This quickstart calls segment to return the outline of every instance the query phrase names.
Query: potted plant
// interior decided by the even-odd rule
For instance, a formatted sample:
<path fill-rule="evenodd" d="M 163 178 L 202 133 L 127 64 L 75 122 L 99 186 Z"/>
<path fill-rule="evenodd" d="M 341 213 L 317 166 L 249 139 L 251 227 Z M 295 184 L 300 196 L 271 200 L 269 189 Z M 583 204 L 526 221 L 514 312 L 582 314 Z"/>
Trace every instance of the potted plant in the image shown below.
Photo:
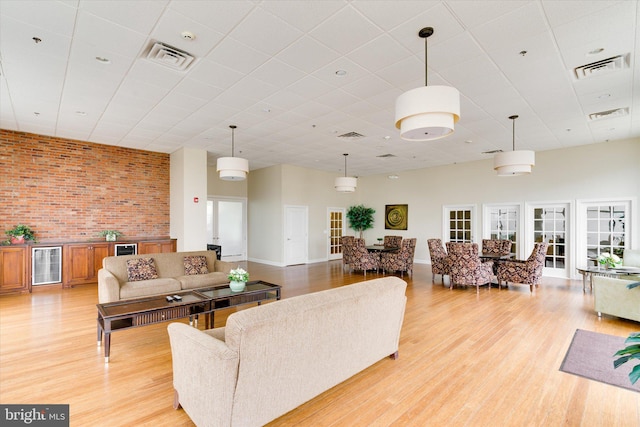
<path fill-rule="evenodd" d="M 238 267 L 237 269 L 233 269 L 229 272 L 228 277 L 230 281 L 230 286 L 231 290 L 235 292 L 244 290 L 246 283 L 249 279 L 249 273 L 242 268 Z"/>
<path fill-rule="evenodd" d="M 625 341 L 625 344 L 628 344 L 627 347 L 616 352 L 613 356 L 622 356 L 613 361 L 615 369 L 627 362 L 632 360 L 638 362 L 640 361 L 640 332 L 632 332 Z M 640 378 L 640 364 L 636 363 L 629 374 L 629 377 L 631 384 L 635 384 Z"/>
<path fill-rule="evenodd" d="M 122 233 L 116 230 L 105 230 L 99 233 L 100 237 L 105 237 L 106 242 L 107 241 L 116 241 L 118 236 L 122 236 Z"/>
<path fill-rule="evenodd" d="M 366 207 L 363 205 L 350 206 L 346 214 L 347 218 L 349 221 L 349 226 L 356 231 L 359 231 L 360 237 L 361 239 L 363 236 L 363 230 L 369 229 L 373 227 L 375 209 Z"/>
<path fill-rule="evenodd" d="M 32 241 L 37 242 L 33 232 L 29 226 L 22 224 L 18 224 L 12 229 L 6 231 L 6 233 L 9 238 L 11 244 L 22 244 L 29 240 L 34 240 Z"/>

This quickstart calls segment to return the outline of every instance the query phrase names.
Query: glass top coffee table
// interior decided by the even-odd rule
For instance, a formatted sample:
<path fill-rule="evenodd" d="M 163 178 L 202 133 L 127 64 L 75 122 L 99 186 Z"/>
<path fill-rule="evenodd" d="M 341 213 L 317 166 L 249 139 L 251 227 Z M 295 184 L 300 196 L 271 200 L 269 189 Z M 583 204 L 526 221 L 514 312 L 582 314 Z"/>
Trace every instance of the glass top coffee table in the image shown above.
<path fill-rule="evenodd" d="M 589 283 L 590 292 L 593 290 L 593 276 L 599 276 L 612 277 L 617 278 L 630 275 L 640 275 L 640 268 L 638 267 L 624 266 L 612 268 L 606 268 L 598 266 L 589 266 L 591 267 L 577 268 L 577 271 L 583 275 L 583 292 L 586 292 L 587 280 Z"/>
<path fill-rule="evenodd" d="M 97 322 L 97 335 L 98 347 L 102 342 L 102 336 L 104 332 L 104 351 L 105 363 L 109 363 L 110 353 L 111 333 L 116 330 L 127 329 L 182 318 L 188 317 L 190 324 L 197 327 L 198 319 L 200 314 L 206 315 L 205 320 L 205 328 L 213 327 L 214 312 L 221 309 L 235 307 L 251 303 L 260 304 L 265 301 L 274 300 L 279 300 L 281 296 L 281 286 L 262 281 L 252 281 L 247 283 L 243 290 L 235 292 L 231 290 L 228 284 L 177 292 L 169 295 L 162 295 L 133 299 L 101 304 L 97 304 L 98 313 Z M 179 295 L 181 299 L 168 301 L 167 296 Z"/>

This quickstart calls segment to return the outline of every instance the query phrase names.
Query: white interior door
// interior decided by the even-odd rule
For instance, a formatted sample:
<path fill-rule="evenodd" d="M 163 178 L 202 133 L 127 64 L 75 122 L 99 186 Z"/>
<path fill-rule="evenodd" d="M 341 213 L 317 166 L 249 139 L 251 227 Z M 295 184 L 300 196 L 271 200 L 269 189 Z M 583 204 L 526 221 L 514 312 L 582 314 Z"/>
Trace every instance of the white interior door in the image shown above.
<path fill-rule="evenodd" d="M 247 240 L 246 199 L 238 198 L 210 198 L 207 203 L 207 243 L 210 244 L 220 245 L 222 249 L 222 259 L 226 261 L 238 261 L 247 259 Z"/>
<path fill-rule="evenodd" d="M 304 206 L 285 206 L 285 219 L 284 254 L 284 261 L 285 265 L 306 264 L 308 256 L 308 207 Z"/>

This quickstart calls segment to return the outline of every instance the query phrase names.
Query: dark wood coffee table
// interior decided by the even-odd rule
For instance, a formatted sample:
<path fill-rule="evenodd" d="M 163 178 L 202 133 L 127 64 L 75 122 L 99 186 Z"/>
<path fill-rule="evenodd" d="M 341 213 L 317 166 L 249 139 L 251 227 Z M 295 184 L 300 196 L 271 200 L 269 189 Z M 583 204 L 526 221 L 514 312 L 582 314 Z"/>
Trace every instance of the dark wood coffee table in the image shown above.
<path fill-rule="evenodd" d="M 270 300 L 279 300 L 281 296 L 281 286 L 261 281 L 248 282 L 244 290 L 236 292 L 232 291 L 228 285 L 224 285 L 179 292 L 170 295 L 181 295 L 182 301 L 167 302 L 165 295 L 126 300 L 102 304 L 97 304 L 98 313 L 97 322 L 97 338 L 98 346 L 102 345 L 102 336 L 104 332 L 104 349 L 105 363 L 109 363 L 111 334 L 113 331 L 132 328 L 182 318 L 189 317 L 190 325 L 197 327 L 198 319 L 200 314 L 206 315 L 206 328 L 213 327 L 213 313 L 217 310 L 253 303 L 259 303 Z"/>

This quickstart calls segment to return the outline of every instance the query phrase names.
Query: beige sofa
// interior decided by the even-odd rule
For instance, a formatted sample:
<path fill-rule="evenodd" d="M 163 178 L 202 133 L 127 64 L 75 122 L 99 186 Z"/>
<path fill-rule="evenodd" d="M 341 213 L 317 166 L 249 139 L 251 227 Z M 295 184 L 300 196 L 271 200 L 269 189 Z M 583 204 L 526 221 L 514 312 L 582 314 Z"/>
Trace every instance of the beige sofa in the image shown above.
<path fill-rule="evenodd" d="M 168 326 L 173 360 L 174 408 L 182 406 L 197 426 L 260 426 L 282 415 L 388 356 L 396 357 L 406 302 L 406 282 L 397 277 L 389 276 L 319 292 L 284 299 L 233 313 L 228 318 L 225 327 L 202 331 L 182 323 L 173 323 Z"/>
<path fill-rule="evenodd" d="M 594 306 L 599 318 L 603 314 L 615 316 L 622 318 L 640 322 L 640 286 L 629 290 L 626 285 L 636 282 L 640 279 L 623 280 L 623 279 L 598 276 L 594 276 Z"/>
<path fill-rule="evenodd" d="M 155 295 L 168 294 L 188 289 L 200 288 L 212 285 L 228 283 L 228 272 L 236 266 L 227 262 L 217 260 L 215 251 L 194 251 L 190 252 L 178 252 L 104 257 L 103 262 L 103 268 L 98 271 L 98 289 L 99 303 L 103 303 Z M 128 281 L 127 260 L 138 259 L 141 258 L 153 258 L 158 278 L 147 280 Z M 184 261 L 185 256 L 205 256 L 208 273 L 204 274 L 186 275 Z"/>

